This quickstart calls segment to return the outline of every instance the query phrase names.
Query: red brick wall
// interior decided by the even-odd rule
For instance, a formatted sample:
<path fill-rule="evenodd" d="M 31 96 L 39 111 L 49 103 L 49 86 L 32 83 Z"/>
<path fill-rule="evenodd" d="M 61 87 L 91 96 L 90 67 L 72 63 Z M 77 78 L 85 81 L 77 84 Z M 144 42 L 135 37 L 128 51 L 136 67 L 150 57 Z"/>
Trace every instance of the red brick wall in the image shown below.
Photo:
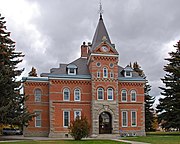
<path fill-rule="evenodd" d="M 139 82 L 119 82 L 119 115 L 119 123 L 120 129 L 124 131 L 129 130 L 142 130 L 142 129 L 144 125 L 144 107 L 144 90 L 143 83 Z M 122 110 L 128 112 L 128 126 L 126 127 L 122 127 Z M 131 124 L 131 111 L 136 111 L 137 113 L 137 125 L 136 127 L 132 127 Z M 127 102 L 122 102 L 121 99 L 121 92 L 124 88 L 127 92 Z M 131 102 L 131 98 L 130 93 L 131 90 L 135 90 L 137 94 L 136 98 L 136 102 Z"/>
<path fill-rule="evenodd" d="M 91 120 L 91 98 L 92 100 L 91 93 L 91 82 L 87 80 L 50 80 L 50 101 L 52 101 L 52 107 L 54 107 L 54 111 L 52 115 L 53 119 L 54 132 L 68 132 L 68 129 L 63 127 L 63 111 L 66 110 L 70 111 L 70 121 L 74 120 L 74 111 L 76 110 L 80 110 L 82 115 L 86 116 L 90 124 Z M 63 89 L 65 88 L 69 88 L 70 92 L 70 101 L 63 101 Z M 76 88 L 80 89 L 81 93 L 81 100 L 79 101 L 74 101 L 74 91 Z"/>
<path fill-rule="evenodd" d="M 39 134 L 42 135 L 47 135 L 47 134 L 49 131 L 49 104 L 48 87 L 48 83 L 46 82 L 25 82 L 24 87 L 25 95 L 28 96 L 28 100 L 26 101 L 26 105 L 28 109 L 30 112 L 41 111 L 41 127 L 35 127 L 35 118 L 33 118 L 33 121 L 30 121 L 29 125 L 26 129 L 25 127 L 25 136 L 27 132 L 28 136 L 30 134 L 38 134 L 38 132 L 43 132 Z M 35 99 L 34 92 L 36 88 L 39 88 L 42 92 L 41 102 L 35 102 Z"/>

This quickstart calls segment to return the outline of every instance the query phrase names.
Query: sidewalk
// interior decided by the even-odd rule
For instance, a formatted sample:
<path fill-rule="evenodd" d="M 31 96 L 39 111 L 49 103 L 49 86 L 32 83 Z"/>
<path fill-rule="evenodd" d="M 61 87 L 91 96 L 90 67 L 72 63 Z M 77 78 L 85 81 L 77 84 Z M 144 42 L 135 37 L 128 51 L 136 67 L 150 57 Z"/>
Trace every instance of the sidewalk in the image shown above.
<path fill-rule="evenodd" d="M 114 141 L 127 142 L 125 143 L 136 144 L 151 144 L 149 143 L 140 142 L 132 141 L 124 140 L 118 139 L 113 139 Z"/>

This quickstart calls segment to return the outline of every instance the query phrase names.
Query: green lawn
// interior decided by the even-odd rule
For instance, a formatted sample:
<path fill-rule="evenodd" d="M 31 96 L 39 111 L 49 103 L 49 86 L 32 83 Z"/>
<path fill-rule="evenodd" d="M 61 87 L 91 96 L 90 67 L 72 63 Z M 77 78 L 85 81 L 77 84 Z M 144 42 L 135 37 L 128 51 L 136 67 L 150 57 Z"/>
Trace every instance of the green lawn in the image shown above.
<path fill-rule="evenodd" d="M 120 142 L 109 140 L 83 140 L 79 141 L 69 140 L 55 140 L 49 141 L 51 140 L 43 141 L 34 141 L 28 140 L 30 141 L 25 141 L 9 142 L 4 142 L 0 143 L 1 144 L 9 144 L 7 143 L 14 144 L 128 144 L 126 143 Z"/>
<path fill-rule="evenodd" d="M 164 132 L 158 133 L 160 132 L 156 132 L 152 133 L 147 133 L 147 136 L 141 137 L 127 137 L 122 139 L 124 139 L 132 141 L 145 142 L 153 144 L 180 144 L 180 137 L 179 132 L 175 132 L 175 133 L 170 132 L 166 133 Z"/>

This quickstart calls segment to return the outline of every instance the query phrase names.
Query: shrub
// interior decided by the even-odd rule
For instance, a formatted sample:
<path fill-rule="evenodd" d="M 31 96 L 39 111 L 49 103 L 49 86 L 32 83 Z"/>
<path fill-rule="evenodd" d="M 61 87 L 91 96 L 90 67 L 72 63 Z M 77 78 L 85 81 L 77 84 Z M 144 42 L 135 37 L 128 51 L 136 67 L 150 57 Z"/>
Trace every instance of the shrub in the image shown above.
<path fill-rule="evenodd" d="M 84 116 L 80 116 L 82 117 L 77 117 L 75 120 L 70 123 L 69 130 L 70 135 L 76 140 L 81 140 L 83 138 L 88 137 L 90 129 L 90 127 L 88 123 L 87 118 Z"/>

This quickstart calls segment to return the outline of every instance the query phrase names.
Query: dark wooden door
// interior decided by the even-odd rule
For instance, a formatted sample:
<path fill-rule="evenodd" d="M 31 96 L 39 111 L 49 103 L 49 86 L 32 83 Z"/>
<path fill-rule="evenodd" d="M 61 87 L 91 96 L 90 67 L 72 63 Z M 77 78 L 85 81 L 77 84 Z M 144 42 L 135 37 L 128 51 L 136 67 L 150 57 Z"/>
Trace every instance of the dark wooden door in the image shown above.
<path fill-rule="evenodd" d="M 107 112 L 102 112 L 99 117 L 99 133 L 102 134 L 111 134 L 112 132 L 112 120 L 111 115 Z"/>

